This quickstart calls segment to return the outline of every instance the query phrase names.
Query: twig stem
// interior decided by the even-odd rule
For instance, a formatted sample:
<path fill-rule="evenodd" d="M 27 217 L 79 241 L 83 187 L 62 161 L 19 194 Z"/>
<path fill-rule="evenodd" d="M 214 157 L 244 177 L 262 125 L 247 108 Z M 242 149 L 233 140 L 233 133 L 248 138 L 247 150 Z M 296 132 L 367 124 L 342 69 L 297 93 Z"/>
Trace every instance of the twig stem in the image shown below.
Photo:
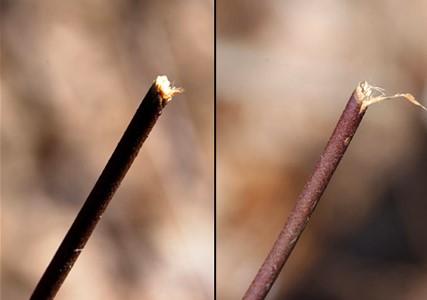
<path fill-rule="evenodd" d="M 318 202 L 326 188 L 332 176 L 344 154 L 360 123 L 368 106 L 363 104 L 372 99 L 371 95 L 374 89 L 365 82 L 362 82 L 355 90 L 349 100 L 330 138 L 324 151 L 316 165 L 314 171 L 304 187 L 296 202 L 296 204 L 267 257 L 255 277 L 242 299 L 249 300 L 259 300 L 264 299 L 281 271 L 313 213 Z"/>
<path fill-rule="evenodd" d="M 144 98 L 127 128 L 113 153 L 77 216 L 50 263 L 34 290 L 30 300 L 53 299 L 70 271 L 91 235 L 101 217 L 110 201 L 137 155 L 142 145 L 146 139 L 165 106 L 175 93 L 179 93 L 180 89 L 170 87 L 169 82 L 165 76 L 159 76 L 153 84 Z"/>

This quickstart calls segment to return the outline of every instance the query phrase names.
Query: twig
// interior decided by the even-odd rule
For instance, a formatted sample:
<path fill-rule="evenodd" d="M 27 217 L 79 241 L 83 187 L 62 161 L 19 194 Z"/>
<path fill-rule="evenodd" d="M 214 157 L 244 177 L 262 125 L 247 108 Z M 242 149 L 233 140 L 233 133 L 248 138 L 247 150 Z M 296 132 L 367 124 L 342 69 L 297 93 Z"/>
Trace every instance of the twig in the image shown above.
<path fill-rule="evenodd" d="M 96 183 L 73 223 L 50 263 L 34 290 L 30 300 L 53 299 L 84 247 L 114 194 L 138 153 L 142 145 L 146 139 L 165 106 L 175 94 L 179 93 L 183 90 L 171 86 L 166 76 L 158 76 L 140 105 L 118 144 Z"/>
<path fill-rule="evenodd" d="M 397 98 L 404 98 L 412 103 L 425 109 L 411 94 L 398 94 L 391 96 L 385 96 L 383 89 L 369 85 L 366 81 L 359 84 L 349 100 L 324 151 L 316 165 L 313 173 L 307 182 L 298 198 L 295 206 L 268 255 L 248 289 L 243 297 L 246 300 L 259 300 L 264 299 L 281 271 L 313 213 L 318 202 L 326 188 L 332 176 L 344 154 L 360 123 L 369 105 L 385 100 Z"/>

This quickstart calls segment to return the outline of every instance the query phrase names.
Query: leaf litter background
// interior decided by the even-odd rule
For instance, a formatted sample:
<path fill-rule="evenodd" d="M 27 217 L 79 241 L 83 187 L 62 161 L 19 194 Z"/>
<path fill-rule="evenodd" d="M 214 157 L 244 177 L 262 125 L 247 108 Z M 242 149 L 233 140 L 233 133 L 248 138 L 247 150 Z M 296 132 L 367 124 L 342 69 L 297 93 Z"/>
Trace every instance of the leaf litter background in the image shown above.
<path fill-rule="evenodd" d="M 427 1 L 293 1 L 217 0 L 217 134 L 218 138 L 217 157 L 217 285 L 218 299 L 240 299 L 269 250 L 313 167 L 350 95 L 358 82 L 364 80 L 387 89 L 388 93 L 410 92 L 425 105 L 427 100 Z M 427 113 L 401 100 L 376 105 L 370 108 L 349 149 L 284 271 L 274 286 L 268 299 L 400 299 L 415 300 L 427 298 L 427 218 Z"/>
<path fill-rule="evenodd" d="M 185 88 L 185 93 L 168 105 L 58 295 L 56 299 L 172 299 L 212 299 L 213 289 L 213 1 L 54 1 L 37 1 L 2 1 L 1 24 L 2 172 L 2 212 L 1 291 L 2 299 L 24 299 L 28 297 L 68 229 L 144 95 L 157 75 L 165 74 L 177 85 Z"/>

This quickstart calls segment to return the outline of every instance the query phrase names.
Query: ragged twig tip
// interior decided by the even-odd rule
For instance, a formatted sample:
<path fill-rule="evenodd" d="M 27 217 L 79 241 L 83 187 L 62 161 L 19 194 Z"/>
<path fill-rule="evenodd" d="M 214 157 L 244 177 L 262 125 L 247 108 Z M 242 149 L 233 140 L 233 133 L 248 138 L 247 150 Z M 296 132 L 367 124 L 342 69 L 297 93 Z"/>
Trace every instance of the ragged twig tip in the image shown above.
<path fill-rule="evenodd" d="M 159 76 L 158 75 L 154 83 L 158 92 L 163 100 L 167 102 L 171 100 L 173 96 L 182 93 L 184 90 L 182 88 L 178 88 L 171 85 L 170 81 L 168 80 L 167 76 L 163 75 Z"/>
<path fill-rule="evenodd" d="M 389 100 L 398 98 L 402 98 L 423 109 L 427 111 L 427 108 L 417 101 L 413 95 L 408 93 L 401 93 L 390 96 L 385 96 L 385 89 L 370 85 L 368 82 L 364 81 L 358 84 L 356 89 L 356 93 L 358 100 L 362 103 L 360 111 L 366 111 L 367 107 L 375 103 L 381 102 L 385 100 Z"/>

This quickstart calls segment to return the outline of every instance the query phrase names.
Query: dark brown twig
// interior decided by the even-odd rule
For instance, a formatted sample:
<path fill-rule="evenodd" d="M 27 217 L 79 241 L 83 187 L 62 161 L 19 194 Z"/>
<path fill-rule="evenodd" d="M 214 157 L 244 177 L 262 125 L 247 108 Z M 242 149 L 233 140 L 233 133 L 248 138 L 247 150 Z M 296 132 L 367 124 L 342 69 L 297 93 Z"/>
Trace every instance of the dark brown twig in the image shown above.
<path fill-rule="evenodd" d="M 30 299 L 34 300 L 47 299 L 53 299 L 67 276 L 91 235 L 111 199 L 131 165 L 162 111 L 173 95 L 182 91 L 171 86 L 166 76 L 158 76 L 140 105 L 104 169 L 65 237 L 43 275 L 34 290 Z"/>
<path fill-rule="evenodd" d="M 316 165 L 313 173 L 305 185 L 297 200 L 296 204 L 267 257 L 258 272 L 242 299 L 249 300 L 260 300 L 265 298 L 282 269 L 306 226 L 330 180 L 344 154 L 360 123 L 368 106 L 381 101 L 391 99 L 402 97 L 416 105 L 426 108 L 416 101 L 412 95 L 408 94 L 398 94 L 391 96 L 385 96 L 383 89 L 377 87 L 371 86 L 366 82 L 362 82 L 358 86 L 350 98 L 330 138 L 324 151 Z M 373 93 L 381 93 L 374 97 Z"/>

